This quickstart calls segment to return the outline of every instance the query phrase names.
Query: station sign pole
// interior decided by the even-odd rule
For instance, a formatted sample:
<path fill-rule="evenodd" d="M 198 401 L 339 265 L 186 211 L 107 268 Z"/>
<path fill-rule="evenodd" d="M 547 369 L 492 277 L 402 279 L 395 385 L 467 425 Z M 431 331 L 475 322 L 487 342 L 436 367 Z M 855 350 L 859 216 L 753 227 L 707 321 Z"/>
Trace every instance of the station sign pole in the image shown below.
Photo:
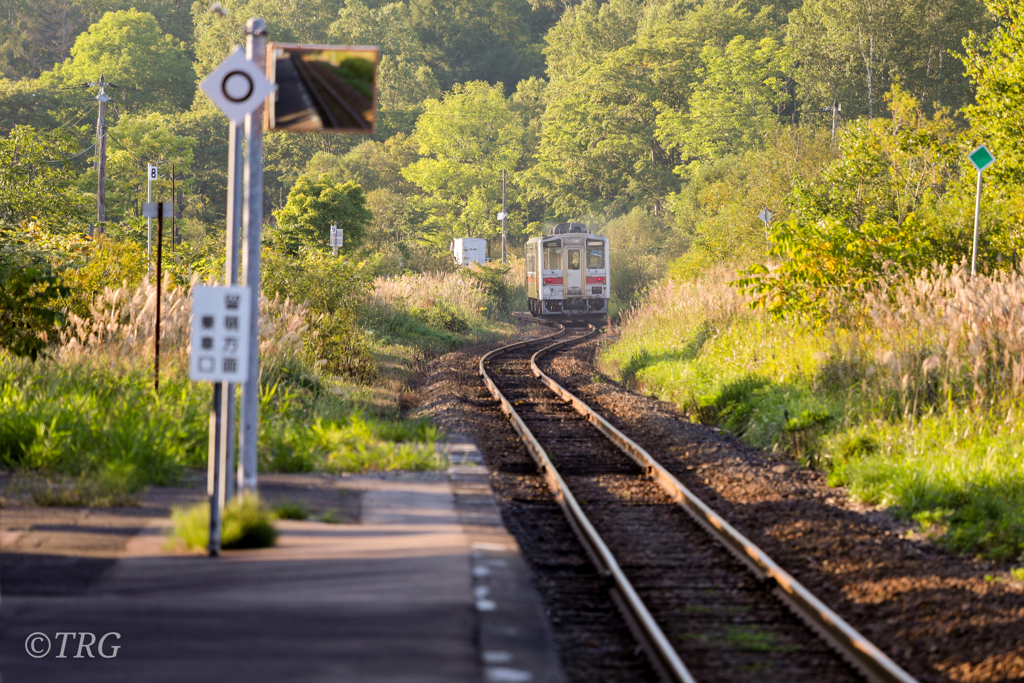
<path fill-rule="evenodd" d="M 257 454 L 259 391 L 258 322 L 260 282 L 260 239 L 263 216 L 263 98 L 245 117 L 246 156 L 244 174 L 243 222 L 246 246 L 242 256 L 244 282 L 254 294 L 250 303 L 252 310 L 251 315 L 248 378 L 242 391 L 241 424 L 239 439 L 239 491 L 257 491 Z M 248 21 L 246 57 L 261 73 L 265 70 L 267 29 L 264 19 L 254 18 Z"/>
<path fill-rule="evenodd" d="M 208 493 L 210 504 L 209 554 L 214 557 L 220 553 L 221 510 L 225 502 L 224 487 L 229 474 L 225 467 L 225 451 L 221 448 L 224 417 L 222 410 L 223 388 L 226 384 L 244 382 L 248 374 L 250 313 L 252 297 L 249 288 L 237 286 L 214 287 L 210 286 L 196 286 L 192 294 L 191 346 L 189 364 L 190 380 L 214 382 L 213 400 L 210 417 L 210 429 L 208 471 Z"/>
<path fill-rule="evenodd" d="M 154 391 L 159 389 L 160 332 L 162 287 L 162 249 L 163 217 L 173 215 L 173 202 L 145 202 L 143 206 L 143 215 L 148 219 L 156 218 L 158 222 L 158 235 L 156 273 L 156 294 L 154 348 Z"/>
<path fill-rule="evenodd" d="M 152 182 L 158 178 L 158 167 L 154 165 L 150 164 L 147 171 L 147 203 L 152 203 Z M 151 264 L 152 258 L 152 218 L 147 217 L 147 262 Z"/>
<path fill-rule="evenodd" d="M 227 197 L 225 284 L 229 286 L 237 285 L 240 256 L 241 210 L 242 192 L 242 177 L 240 166 L 242 155 L 242 124 L 232 121 L 229 126 L 228 199 Z M 235 385 L 227 382 L 222 389 L 221 403 L 222 425 L 220 431 L 220 448 L 225 465 L 222 492 L 222 500 L 231 500 L 239 489 L 238 478 L 235 474 L 235 426 L 236 406 Z"/>
<path fill-rule="evenodd" d="M 995 157 L 984 144 L 972 151 L 968 158 L 977 170 L 977 184 L 972 253 L 971 270 L 972 278 L 976 273 L 976 268 L 980 221 L 980 211 L 982 187 L 982 179 L 983 171 L 986 169 L 994 162 Z"/>
<path fill-rule="evenodd" d="M 235 161 L 229 161 L 229 182 L 226 269 L 226 281 L 231 284 L 237 276 L 239 247 L 238 232 L 244 224 L 245 248 L 241 256 L 244 283 L 255 293 L 247 302 L 250 307 L 247 330 L 247 373 L 242 389 L 241 426 L 239 442 L 238 490 L 256 490 L 256 449 L 258 429 L 258 331 L 260 230 L 262 222 L 262 104 L 276 88 L 264 75 L 265 40 L 266 30 L 264 20 L 252 18 L 249 22 L 248 52 L 239 47 L 205 78 L 200 87 L 232 122 L 229 154 Z M 221 426 L 217 434 L 221 459 L 234 449 L 233 429 Z M 218 411 L 221 418 L 233 421 L 233 390 L 222 387 L 221 396 L 222 405 Z M 248 151 L 243 169 L 239 174 L 242 122 Z M 229 463 L 224 460 L 224 470 Z M 223 488 L 218 493 L 225 496 Z"/>

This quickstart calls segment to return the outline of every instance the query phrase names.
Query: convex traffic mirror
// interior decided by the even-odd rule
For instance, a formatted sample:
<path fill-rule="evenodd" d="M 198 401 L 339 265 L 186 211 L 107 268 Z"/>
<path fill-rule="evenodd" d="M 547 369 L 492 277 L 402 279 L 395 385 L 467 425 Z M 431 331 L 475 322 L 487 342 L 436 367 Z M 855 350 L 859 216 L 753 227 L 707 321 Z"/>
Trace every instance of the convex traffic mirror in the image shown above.
<path fill-rule="evenodd" d="M 267 43 L 267 77 L 279 87 L 268 99 L 266 124 L 268 129 L 298 132 L 326 132 L 371 134 L 375 133 L 377 68 L 379 63 L 379 48 L 374 46 L 334 46 Z"/>

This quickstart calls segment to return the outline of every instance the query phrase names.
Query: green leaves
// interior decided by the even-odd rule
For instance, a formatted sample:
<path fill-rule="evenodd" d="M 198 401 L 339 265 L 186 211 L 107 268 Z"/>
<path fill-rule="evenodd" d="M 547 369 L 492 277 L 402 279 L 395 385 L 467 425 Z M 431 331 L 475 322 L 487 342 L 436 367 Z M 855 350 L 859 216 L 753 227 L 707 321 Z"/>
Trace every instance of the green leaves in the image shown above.
<path fill-rule="evenodd" d="M 271 235 L 272 240 L 289 253 L 296 254 L 301 246 L 320 251 L 329 249 L 329 240 L 331 225 L 336 222 L 339 230 L 344 230 L 344 242 L 343 251 L 350 252 L 359 245 L 373 216 L 366 208 L 366 199 L 361 187 L 354 182 L 336 183 L 326 173 L 317 177 L 301 175 L 290 191 L 285 207 L 274 214 L 280 227 Z"/>
<path fill-rule="evenodd" d="M 678 148 L 685 158 L 707 161 L 729 153 L 741 152 L 759 145 L 768 132 L 775 127 L 784 104 L 790 99 L 785 75 L 791 63 L 789 52 L 772 39 L 766 37 L 757 43 L 738 35 L 722 48 L 709 43 L 700 53 L 704 66 L 697 71 L 701 80 L 695 87 L 689 102 L 689 114 L 685 115 L 660 102 L 656 104 L 659 110 L 656 137 L 669 151 Z M 675 170 L 682 173 L 684 167 Z"/>
<path fill-rule="evenodd" d="M 187 108 L 192 102 L 195 90 L 195 77 L 183 43 L 162 32 L 152 14 L 132 10 L 109 12 L 77 38 L 71 50 L 71 58 L 55 66 L 54 70 L 44 75 L 43 80 L 52 84 L 69 86 L 98 81 L 100 75 L 121 88 L 108 91 L 114 102 L 130 109 L 142 106 L 163 111 Z"/>
<path fill-rule="evenodd" d="M 77 146 L 70 136 L 58 133 L 41 133 L 28 126 L 15 126 L 7 139 L 0 139 L 0 219 L 12 222 L 31 221 L 42 224 L 57 232 L 67 232 L 85 221 L 88 209 L 85 197 L 69 184 L 74 176 L 68 160 L 77 150 Z"/>
<path fill-rule="evenodd" d="M 502 170 L 515 171 L 522 156 L 523 124 L 505 99 L 502 87 L 475 81 L 457 86 L 441 100 L 428 100 L 416 126 L 414 138 L 418 143 L 421 158 L 403 169 L 402 175 L 423 190 L 422 205 L 429 215 L 424 225 L 425 239 L 445 248 L 451 238 L 472 233 L 484 237 L 495 234 L 499 226 L 493 218 L 500 209 Z"/>
<path fill-rule="evenodd" d="M 59 283 L 58 275 L 47 259 L 46 254 L 32 245 L 30 240 L 19 235 L 25 232 L 26 226 L 16 228 L 0 225 L 0 282 L 4 283 L 0 291 L 0 347 L 17 356 L 27 356 L 34 360 L 45 352 L 48 342 L 52 341 L 63 318 L 56 303 L 65 290 Z"/>

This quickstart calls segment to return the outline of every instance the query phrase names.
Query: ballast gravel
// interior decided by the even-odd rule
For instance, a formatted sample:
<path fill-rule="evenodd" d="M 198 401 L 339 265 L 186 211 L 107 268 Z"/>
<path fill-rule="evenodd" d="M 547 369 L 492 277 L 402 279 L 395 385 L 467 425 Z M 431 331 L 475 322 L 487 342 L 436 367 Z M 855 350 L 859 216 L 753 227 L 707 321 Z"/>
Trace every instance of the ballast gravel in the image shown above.
<path fill-rule="evenodd" d="M 718 430 L 690 422 L 669 404 L 628 390 L 598 373 L 593 362 L 602 338 L 577 345 L 542 364 L 550 374 L 644 447 L 687 486 L 918 680 L 967 682 L 1024 681 L 1024 583 L 1010 579 L 1007 567 L 952 555 L 882 511 L 856 502 L 843 489 L 829 487 L 822 473 L 801 468 L 783 456 L 749 448 Z M 561 613 L 567 609 L 544 545 L 552 542 L 531 531 L 531 504 L 524 504 L 523 489 L 533 490 L 535 499 L 543 497 L 532 472 L 501 471 L 502 453 L 523 447 L 479 378 L 479 357 L 502 343 L 466 349 L 437 358 L 426 366 L 406 405 L 449 432 L 474 436 L 487 463 L 505 522 L 520 544 L 551 615 L 555 636 L 569 679 L 576 681 L 646 679 L 649 675 L 635 658 L 628 632 L 602 627 L 589 634 L 585 621 Z M 580 561 L 567 547 L 579 544 L 560 540 L 563 565 Z M 596 602 L 599 591 L 573 597 Z"/>

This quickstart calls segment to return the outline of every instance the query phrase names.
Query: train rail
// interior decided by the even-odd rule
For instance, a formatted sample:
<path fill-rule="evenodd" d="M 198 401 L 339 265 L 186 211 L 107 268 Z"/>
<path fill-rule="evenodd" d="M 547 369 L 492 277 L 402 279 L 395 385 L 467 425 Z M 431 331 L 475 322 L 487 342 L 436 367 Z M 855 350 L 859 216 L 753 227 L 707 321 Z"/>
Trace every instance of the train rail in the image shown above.
<path fill-rule="evenodd" d="M 539 358 L 596 334 L 593 327 L 569 340 L 553 341 L 567 333 L 560 325 L 553 334 L 504 346 L 481 357 L 478 371 L 530 453 L 574 531 L 605 581 L 626 622 L 663 678 L 679 682 L 779 678 L 790 680 L 851 680 L 853 672 L 828 652 L 824 642 L 872 683 L 911 683 L 915 680 L 677 480 L 655 458 L 540 369 Z M 706 643 L 707 633 L 717 634 L 722 642 Z M 817 640 L 792 615 L 796 616 L 825 642 Z M 527 348 L 552 341 L 532 354 Z M 728 649 L 730 639 L 740 644 L 733 652 Z"/>

